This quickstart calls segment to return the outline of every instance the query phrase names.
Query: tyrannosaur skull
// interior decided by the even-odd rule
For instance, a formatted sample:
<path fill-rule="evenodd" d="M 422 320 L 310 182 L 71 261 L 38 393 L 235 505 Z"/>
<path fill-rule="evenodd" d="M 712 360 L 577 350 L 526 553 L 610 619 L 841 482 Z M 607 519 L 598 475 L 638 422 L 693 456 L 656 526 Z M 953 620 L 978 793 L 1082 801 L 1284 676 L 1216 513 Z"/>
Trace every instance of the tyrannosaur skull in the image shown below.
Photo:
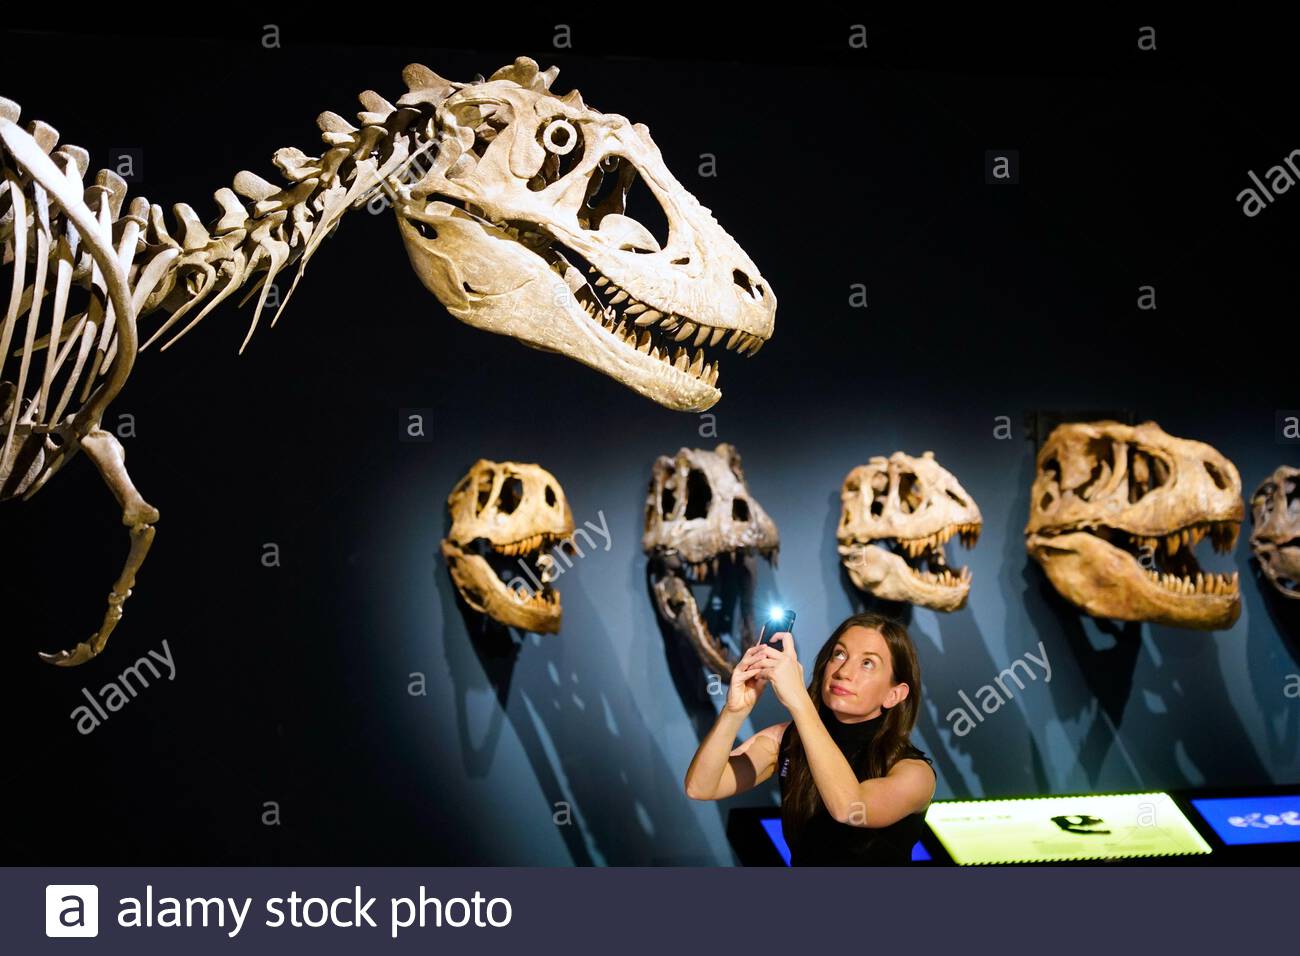
<path fill-rule="evenodd" d="M 1238 574 L 1203 574 L 1193 552 L 1199 542 L 1208 535 L 1216 551 L 1231 552 L 1244 515 L 1239 476 L 1234 464 L 1206 443 L 1169 436 L 1154 421 L 1132 426 L 1109 421 L 1061 424 L 1052 432 L 1037 454 L 1037 474 L 1032 487 L 1029 520 L 1025 530 L 1027 552 L 1039 563 L 1058 592 L 1091 615 L 1130 621 L 1145 621 L 1204 630 L 1230 627 L 1241 613 Z"/>
<path fill-rule="evenodd" d="M 437 144 L 429 169 L 417 183 L 397 189 L 398 221 L 408 254 L 418 276 L 452 314 L 470 325 L 581 361 L 673 410 L 704 410 L 719 400 L 717 352 L 730 348 L 752 356 L 772 334 L 777 300 L 756 266 L 705 207 L 672 175 L 645 125 L 588 107 L 576 89 L 560 97 L 549 90 L 559 68 L 539 72 L 536 62 L 522 56 L 481 83 L 452 83 L 429 72 L 397 105 L 437 104 L 426 137 Z M 645 216 L 634 218 L 628 196 L 638 180 L 651 192 Z"/>
<path fill-rule="evenodd" d="M 556 576 L 555 558 L 545 551 L 566 540 L 571 542 L 575 523 L 559 481 L 539 465 L 478 459 L 447 497 L 453 525 L 440 546 L 451 576 L 461 596 L 471 608 L 503 624 L 538 633 L 555 633 L 560 629 L 562 611 L 559 592 L 549 584 Z"/>
<path fill-rule="evenodd" d="M 928 450 L 916 459 L 898 450 L 888 458 L 878 456 L 848 472 L 841 489 L 842 511 L 837 531 L 837 549 L 855 586 L 887 601 L 905 602 L 947 612 L 961 608 L 967 600 L 972 579 L 967 568 L 950 569 L 945 558 L 945 543 L 956 534 L 967 547 L 974 547 L 983 523 L 975 501 Z"/>
<path fill-rule="evenodd" d="M 1281 465 L 1255 491 L 1251 500 L 1253 526 L 1250 543 L 1261 570 L 1276 591 L 1288 599 L 1300 600 L 1300 469 Z"/>
<path fill-rule="evenodd" d="M 719 443 L 714 450 L 680 448 L 675 456 L 660 456 L 654 464 L 646 501 L 643 549 L 650 558 L 651 586 L 660 618 L 688 641 L 705 664 L 727 678 L 744 650 L 754 642 L 751 602 L 758 554 L 777 564 L 779 545 L 778 529 L 747 488 L 739 453 L 729 443 Z M 734 586 L 741 596 L 741 647 L 738 653 L 710 632 L 690 585 L 712 585 L 715 593 Z"/>

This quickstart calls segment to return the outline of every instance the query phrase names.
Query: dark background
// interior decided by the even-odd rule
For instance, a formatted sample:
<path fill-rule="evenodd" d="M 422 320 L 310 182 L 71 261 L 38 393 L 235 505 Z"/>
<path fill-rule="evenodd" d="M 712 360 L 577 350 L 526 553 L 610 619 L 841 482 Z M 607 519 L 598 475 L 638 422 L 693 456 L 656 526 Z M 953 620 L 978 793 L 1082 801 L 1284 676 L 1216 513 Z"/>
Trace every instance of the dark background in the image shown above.
<path fill-rule="evenodd" d="M 1246 493 L 1298 450 L 1274 441 L 1275 411 L 1295 407 L 1297 195 L 1283 194 L 1254 220 L 1243 215 L 1235 195 L 1298 145 L 1287 33 L 1258 24 L 1156 25 L 1158 52 L 1136 52 L 1138 22 L 868 22 L 868 50 L 847 51 L 848 22 L 573 23 L 573 49 L 554 50 L 552 23 L 454 21 L 440 13 L 393 7 L 373 21 L 332 28 L 271 17 L 188 33 L 177 24 L 68 37 L 39 24 L 4 35 L 0 91 L 98 157 L 114 146 L 144 150 L 143 195 L 215 215 L 211 193 L 246 167 L 273 181 L 272 152 L 284 145 L 319 153 L 318 112 L 353 113 L 365 88 L 396 99 L 408 61 L 462 81 L 529 54 L 595 108 L 647 124 L 671 169 L 751 255 L 779 299 L 775 338 L 756 358 L 724 360 L 712 418 L 667 411 L 580 364 L 477 331 L 452 319 L 411 273 L 391 216 L 353 212 L 315 258 L 284 316 L 237 355 L 252 309 L 227 302 L 169 352 L 146 351 L 104 425 L 133 414 L 137 436 L 125 441 L 132 478 L 162 514 L 152 554 L 105 655 L 79 669 L 51 669 L 35 656 L 89 637 L 127 545 L 115 505 L 88 462 L 78 458 L 31 501 L 0 506 L 6 863 L 729 863 L 724 805 L 687 801 L 681 776 L 714 711 L 695 685 L 675 683 L 645 587 L 639 522 L 654 456 L 728 440 L 742 452 L 750 488 L 781 529 L 782 563 L 759 587 L 798 609 L 799 652 L 806 660 L 856 603 L 833 548 L 840 481 L 871 455 L 932 449 L 980 504 L 986 529 L 975 552 L 948 551 L 976 575 L 969 606 L 949 616 L 918 609 L 910 618 L 926 681 L 916 741 L 936 759 L 940 798 L 1293 782 L 1300 778 L 1300 701 L 1283 696 L 1287 675 L 1300 672 L 1300 639 L 1252 574 L 1246 527 L 1231 559 L 1199 551 L 1209 569 L 1242 571 L 1242 619 L 1218 634 L 1092 621 L 1060 600 L 1022 550 L 1034 451 L 1021 422 L 1032 409 L 1116 409 L 1212 444 L 1237 463 Z M 578 522 L 606 520 L 614 541 L 562 576 L 563 633 L 520 640 L 516 654 L 470 636 L 437 551 L 451 487 L 477 457 L 541 463 L 561 481 Z M 178 670 L 84 737 L 68 715 L 92 692 L 166 638 Z M 944 714 L 1041 640 L 1054 670 L 964 738 L 953 735 Z M 1020 151 L 1020 184 L 985 185 L 988 149 Z M 399 410 L 428 408 L 436 421 L 429 443 L 398 441 Z M 283 26 L 282 48 L 261 48 L 265 21 Z M 777 702 L 764 699 L 754 726 L 785 719 Z M 1138 310 L 1139 285 L 1155 285 L 1158 310 Z M 851 284 L 866 284 L 868 309 L 848 307 Z M 282 549 L 280 568 L 260 563 L 266 541 Z M 426 675 L 427 697 L 407 694 L 411 672 Z M 1014 422 L 1014 440 L 994 439 L 996 417 Z M 715 179 L 696 172 L 703 153 L 718 157 Z M 279 804 L 280 825 L 262 825 L 265 802 Z M 770 787 L 735 802 L 773 802 Z"/>

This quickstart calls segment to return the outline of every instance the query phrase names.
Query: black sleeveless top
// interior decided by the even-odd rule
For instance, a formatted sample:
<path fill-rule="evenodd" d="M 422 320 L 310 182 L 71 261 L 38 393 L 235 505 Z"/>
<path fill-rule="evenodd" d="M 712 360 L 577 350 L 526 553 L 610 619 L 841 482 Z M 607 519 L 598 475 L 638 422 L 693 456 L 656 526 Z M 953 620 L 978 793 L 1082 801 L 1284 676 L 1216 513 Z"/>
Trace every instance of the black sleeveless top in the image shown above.
<path fill-rule="evenodd" d="M 804 827 L 798 829 L 783 813 L 783 832 L 791 851 L 791 865 L 875 865 L 906 864 L 911 861 L 911 851 L 923 832 L 925 812 L 914 813 L 886 827 L 870 828 L 835 822 L 824 806 L 820 805 Z M 867 756 L 868 746 L 883 723 L 885 715 L 883 711 L 879 717 L 855 723 L 844 723 L 833 716 L 823 718 L 828 731 L 839 747 L 860 781 L 868 779 Z M 778 767 L 783 809 L 786 801 L 789 778 L 789 753 L 794 725 L 793 721 L 783 731 L 778 754 Z M 930 758 L 917 748 L 912 747 L 905 757 L 925 760 L 932 765 Z"/>

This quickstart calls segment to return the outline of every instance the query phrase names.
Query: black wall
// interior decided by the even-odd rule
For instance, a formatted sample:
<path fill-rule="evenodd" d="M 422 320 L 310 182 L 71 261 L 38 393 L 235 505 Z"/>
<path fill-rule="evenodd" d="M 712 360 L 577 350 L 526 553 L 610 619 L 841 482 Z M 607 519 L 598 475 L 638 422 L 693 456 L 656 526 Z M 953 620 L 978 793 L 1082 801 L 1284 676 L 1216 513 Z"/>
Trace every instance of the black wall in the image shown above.
<path fill-rule="evenodd" d="M 134 415 L 127 460 L 136 483 L 162 514 L 155 546 L 106 654 L 78 670 L 47 668 L 34 652 L 70 646 L 91 634 L 127 543 L 109 494 L 83 458 L 29 502 L 0 505 L 4 741 L 9 755 L 7 862 L 572 863 L 729 863 L 724 806 L 687 801 L 680 781 L 711 713 L 675 682 L 646 590 L 639 523 L 654 456 L 726 440 L 741 450 L 751 490 L 779 525 L 783 559 L 759 587 L 798 608 L 799 653 L 807 659 L 857 602 L 833 548 L 839 485 L 849 469 L 876 454 L 932 449 L 979 502 L 986 529 L 969 562 L 976 583 L 964 611 L 910 616 L 926 679 L 917 742 L 935 757 L 942 797 L 1259 784 L 1300 778 L 1300 702 L 1283 694 L 1288 675 L 1300 672 L 1300 637 L 1253 577 L 1245 529 L 1234 555 L 1205 563 L 1243 573 L 1244 611 L 1233 629 L 1215 633 L 1096 622 L 1064 604 L 1022 550 L 1034 451 L 1021 422 L 1031 409 L 1120 409 L 1215 446 L 1238 465 L 1247 494 L 1280 463 L 1300 464 L 1296 448 L 1274 442 L 1275 411 L 1300 406 L 1294 378 L 1297 195 L 1283 195 L 1256 219 L 1242 215 L 1235 195 L 1296 146 L 1284 84 L 1269 83 L 1267 56 L 1233 79 L 1178 49 L 1153 64 L 1130 52 L 1136 27 L 1122 26 L 1105 63 L 1070 57 L 865 59 L 757 54 L 717 41 L 718 55 L 609 57 L 603 47 L 546 53 L 549 30 L 524 46 L 468 48 L 310 42 L 263 51 L 256 38 L 71 40 L 33 32 L 6 36 L 0 91 L 96 155 L 123 145 L 144 149 L 144 196 L 215 214 L 211 193 L 245 167 L 273 179 L 270 155 L 282 145 L 318 149 L 317 113 L 354 113 L 360 90 L 400 96 L 402 66 L 416 60 L 455 80 L 487 74 L 524 53 L 561 70 L 555 88 L 648 125 L 670 168 L 755 259 L 779 300 L 775 338 L 756 358 L 723 363 L 721 402 L 704 417 L 666 411 L 585 366 L 471 329 L 450 317 L 410 272 L 392 217 L 353 213 L 318 253 L 283 317 L 236 356 L 251 313 L 228 302 L 168 353 L 146 352 L 105 424 Z M 477 457 L 539 462 L 560 479 L 579 523 L 607 521 L 613 541 L 563 575 L 564 631 L 506 646 L 469 633 L 438 553 L 449 489 Z M 150 688 L 88 736 L 68 716 L 91 692 L 167 639 L 177 678 Z M 1053 670 L 964 738 L 952 733 L 946 713 L 1041 641 Z M 987 149 L 1019 150 L 1021 184 L 985 185 Z M 432 441 L 398 441 L 399 409 L 431 409 Z M 776 701 L 764 699 L 754 726 L 786 719 Z M 1155 286 L 1158 310 L 1138 310 L 1139 286 Z M 852 283 L 866 284 L 868 308 L 849 308 Z M 280 546 L 281 567 L 262 566 L 264 543 Z M 717 156 L 716 178 L 698 175 L 701 153 Z M 407 693 L 413 671 L 426 675 L 427 697 Z M 262 825 L 265 802 L 279 804 L 280 825 Z M 999 415 L 1014 422 L 1013 439 L 994 437 Z M 736 802 L 773 802 L 769 788 Z"/>

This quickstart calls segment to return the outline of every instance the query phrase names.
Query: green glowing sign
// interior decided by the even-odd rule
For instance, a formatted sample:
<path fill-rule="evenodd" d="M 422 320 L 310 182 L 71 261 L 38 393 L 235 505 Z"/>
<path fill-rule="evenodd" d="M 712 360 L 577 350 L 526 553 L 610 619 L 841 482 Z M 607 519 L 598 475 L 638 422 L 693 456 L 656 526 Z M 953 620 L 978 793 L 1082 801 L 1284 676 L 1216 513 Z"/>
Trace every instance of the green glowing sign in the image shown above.
<path fill-rule="evenodd" d="M 932 802 L 925 819 L 955 862 L 961 865 L 1058 862 L 1210 854 L 1211 848 L 1166 792 L 1152 792 L 997 800 Z"/>

